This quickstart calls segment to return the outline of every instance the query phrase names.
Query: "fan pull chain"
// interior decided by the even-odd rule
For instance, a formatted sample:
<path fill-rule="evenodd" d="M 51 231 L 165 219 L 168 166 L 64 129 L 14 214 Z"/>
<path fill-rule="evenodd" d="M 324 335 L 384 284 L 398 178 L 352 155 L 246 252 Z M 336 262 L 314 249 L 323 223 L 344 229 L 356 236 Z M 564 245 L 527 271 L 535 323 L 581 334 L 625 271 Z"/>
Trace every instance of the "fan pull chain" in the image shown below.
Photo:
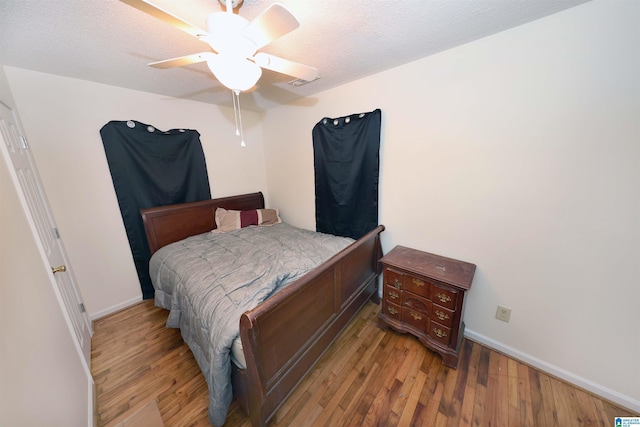
<path fill-rule="evenodd" d="M 240 92 L 239 90 L 232 90 L 234 105 L 234 113 L 236 124 L 236 135 L 239 135 L 241 138 L 241 148 L 246 146 L 244 139 L 241 113 L 239 96 Z"/>
<path fill-rule="evenodd" d="M 236 128 L 236 136 L 240 135 L 238 123 L 238 112 L 239 106 L 237 106 L 236 98 L 237 94 L 232 90 L 232 96 L 234 111 L 234 116 Z"/>

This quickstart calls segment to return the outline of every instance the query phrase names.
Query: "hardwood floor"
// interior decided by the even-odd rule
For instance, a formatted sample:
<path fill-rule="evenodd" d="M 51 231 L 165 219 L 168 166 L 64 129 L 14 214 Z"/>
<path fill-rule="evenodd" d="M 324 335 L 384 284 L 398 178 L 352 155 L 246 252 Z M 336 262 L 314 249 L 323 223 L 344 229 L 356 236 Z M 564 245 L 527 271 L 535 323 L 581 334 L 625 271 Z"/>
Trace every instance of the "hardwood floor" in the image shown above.
<path fill-rule="evenodd" d="M 344 426 L 348 425 L 413 426 L 612 426 L 614 417 L 637 415 L 477 343 L 465 339 L 457 371 L 443 366 L 440 357 L 426 349 L 414 337 L 381 330 L 375 325 L 379 307 L 369 302 L 332 346 L 308 376 L 284 403 L 268 425 L 273 426 Z M 207 426 L 207 386 L 191 352 L 181 338 L 179 330 L 164 328 L 168 311 L 153 306 L 152 299 L 94 322 L 95 334 L 92 340 L 92 370 L 96 385 L 99 426 L 113 426 L 152 400 L 156 400 L 165 426 Z M 225 426 L 249 426 L 249 420 L 234 400 Z"/>

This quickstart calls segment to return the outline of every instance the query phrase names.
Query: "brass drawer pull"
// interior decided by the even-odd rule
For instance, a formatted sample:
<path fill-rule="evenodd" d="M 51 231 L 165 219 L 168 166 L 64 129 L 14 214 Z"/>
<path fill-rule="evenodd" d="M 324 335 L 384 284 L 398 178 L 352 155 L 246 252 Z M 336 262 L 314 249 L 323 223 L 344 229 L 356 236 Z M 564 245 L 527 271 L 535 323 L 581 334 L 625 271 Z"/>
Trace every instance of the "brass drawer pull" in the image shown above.
<path fill-rule="evenodd" d="M 389 291 L 388 294 L 390 298 L 395 299 L 399 298 L 400 296 L 397 292 L 391 291 Z"/>
<path fill-rule="evenodd" d="M 449 318 L 448 314 L 445 313 L 438 310 L 436 310 L 435 313 L 437 317 L 441 320 L 449 319 Z"/>
<path fill-rule="evenodd" d="M 420 286 L 425 286 L 425 282 L 419 279 L 415 278 L 412 279 L 412 280 L 415 285 Z"/>
<path fill-rule="evenodd" d="M 400 289 L 401 288 L 400 284 L 401 285 L 399 281 L 397 280 L 399 279 L 394 279 L 393 285 L 396 289 Z"/>
<path fill-rule="evenodd" d="M 413 318 L 417 321 L 418 320 L 422 320 L 422 316 L 420 314 L 413 312 L 410 313 Z"/>
<path fill-rule="evenodd" d="M 445 294 L 437 293 L 436 295 L 440 300 L 440 301 L 444 303 L 452 301 L 450 296 Z"/>
<path fill-rule="evenodd" d="M 447 336 L 447 333 L 438 328 L 434 328 L 433 331 L 439 338 L 442 338 Z"/>
<path fill-rule="evenodd" d="M 397 314 L 398 314 L 398 310 L 391 306 L 389 306 L 387 307 L 389 312 L 394 315 Z"/>

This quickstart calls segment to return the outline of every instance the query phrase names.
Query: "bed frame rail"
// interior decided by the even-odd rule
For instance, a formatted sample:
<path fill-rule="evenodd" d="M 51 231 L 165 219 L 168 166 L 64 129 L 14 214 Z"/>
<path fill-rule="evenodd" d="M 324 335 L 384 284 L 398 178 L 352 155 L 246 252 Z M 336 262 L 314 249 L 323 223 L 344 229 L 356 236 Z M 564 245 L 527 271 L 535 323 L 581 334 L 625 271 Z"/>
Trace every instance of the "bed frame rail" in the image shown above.
<path fill-rule="evenodd" d="M 379 260 L 382 254 L 379 234 L 385 229 L 381 225 L 327 261 L 321 268 L 316 268 L 240 318 L 240 332 L 247 364 L 246 370 L 235 369 L 233 377 L 234 394 L 249 415 L 253 426 L 262 426 L 267 422 L 364 304 L 372 297 L 377 303 L 377 278 L 380 272 Z"/>

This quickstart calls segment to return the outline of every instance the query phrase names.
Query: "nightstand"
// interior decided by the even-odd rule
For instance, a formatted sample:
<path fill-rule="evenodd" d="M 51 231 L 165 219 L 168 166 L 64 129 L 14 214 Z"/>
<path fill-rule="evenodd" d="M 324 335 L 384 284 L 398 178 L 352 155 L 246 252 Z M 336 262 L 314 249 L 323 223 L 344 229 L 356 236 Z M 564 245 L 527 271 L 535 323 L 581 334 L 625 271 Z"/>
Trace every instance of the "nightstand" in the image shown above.
<path fill-rule="evenodd" d="M 396 331 L 414 335 L 428 348 L 442 356 L 443 364 L 450 367 L 457 368 L 460 348 L 464 332 L 463 317 L 466 291 L 470 290 L 476 266 L 469 263 L 401 246 L 397 246 L 380 260 L 383 266 L 383 298 L 381 311 L 378 318 L 378 325 L 383 329 L 391 328 Z"/>

